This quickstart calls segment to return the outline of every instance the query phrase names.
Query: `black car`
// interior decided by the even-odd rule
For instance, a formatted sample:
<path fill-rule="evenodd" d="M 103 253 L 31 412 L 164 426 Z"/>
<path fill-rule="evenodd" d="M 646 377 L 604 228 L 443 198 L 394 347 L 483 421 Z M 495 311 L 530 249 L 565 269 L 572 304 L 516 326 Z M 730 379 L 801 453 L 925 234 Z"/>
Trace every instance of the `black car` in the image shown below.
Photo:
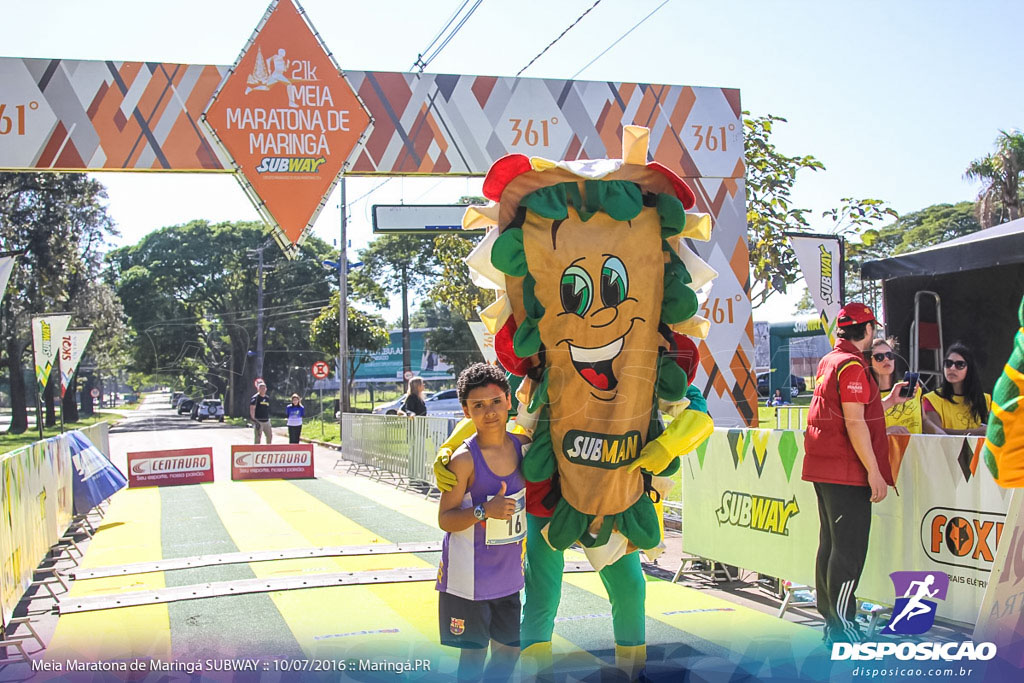
<path fill-rule="evenodd" d="M 806 391 L 806 382 L 802 376 L 791 375 L 791 397 L 795 398 L 801 393 Z M 769 385 L 770 373 L 763 373 L 757 376 L 757 391 L 760 396 L 767 397 L 769 392 Z"/>
<path fill-rule="evenodd" d="M 177 407 L 177 414 L 179 415 L 190 414 L 192 409 L 195 402 L 189 398 L 184 398 L 178 402 Z"/>

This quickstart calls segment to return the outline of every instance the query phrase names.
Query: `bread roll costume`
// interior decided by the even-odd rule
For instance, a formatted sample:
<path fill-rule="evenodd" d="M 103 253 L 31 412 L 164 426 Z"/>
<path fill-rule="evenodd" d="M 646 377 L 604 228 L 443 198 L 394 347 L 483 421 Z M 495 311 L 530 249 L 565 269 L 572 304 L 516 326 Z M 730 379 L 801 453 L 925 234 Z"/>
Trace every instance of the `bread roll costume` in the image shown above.
<path fill-rule="evenodd" d="M 683 238 L 708 240 L 710 232 L 709 216 L 685 213 L 696 202 L 693 193 L 677 175 L 659 164 L 647 162 L 648 129 L 628 126 L 623 129 L 623 159 L 558 162 L 512 154 L 495 162 L 485 179 L 483 193 L 497 205 L 469 208 L 463 222 L 466 229 L 495 226 L 467 259 L 474 282 L 499 291 L 497 301 L 480 314 L 495 339 L 495 348 L 506 371 L 524 378 L 518 392 L 517 428 L 533 433 L 533 442 L 523 459 L 523 475 L 528 482 L 555 481 L 551 517 L 528 516 L 526 604 L 522 629 L 523 653 L 550 657 L 550 641 L 561 588 L 562 551 L 578 541 L 604 582 L 611 598 L 618 665 L 635 675 L 646 660 L 644 628 L 644 581 L 637 550 L 653 555 L 663 539 L 657 478 L 678 472 L 680 456 L 698 447 L 714 429 L 701 392 L 691 384 L 699 354 L 690 336 L 705 338 L 709 323 L 695 314 L 716 273 L 688 248 Z M 675 417 L 665 429 L 658 407 Z"/>

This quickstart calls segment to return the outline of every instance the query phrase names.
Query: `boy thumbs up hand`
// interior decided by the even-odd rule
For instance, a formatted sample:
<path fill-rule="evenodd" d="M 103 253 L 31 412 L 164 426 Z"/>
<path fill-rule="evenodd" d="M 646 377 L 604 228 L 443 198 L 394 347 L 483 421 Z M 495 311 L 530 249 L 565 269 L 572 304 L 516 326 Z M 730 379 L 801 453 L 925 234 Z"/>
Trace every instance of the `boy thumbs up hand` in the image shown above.
<path fill-rule="evenodd" d="M 515 511 L 515 500 L 504 496 L 507 489 L 506 483 L 502 481 L 500 491 L 492 498 L 483 505 L 489 518 L 505 520 L 509 519 Z"/>

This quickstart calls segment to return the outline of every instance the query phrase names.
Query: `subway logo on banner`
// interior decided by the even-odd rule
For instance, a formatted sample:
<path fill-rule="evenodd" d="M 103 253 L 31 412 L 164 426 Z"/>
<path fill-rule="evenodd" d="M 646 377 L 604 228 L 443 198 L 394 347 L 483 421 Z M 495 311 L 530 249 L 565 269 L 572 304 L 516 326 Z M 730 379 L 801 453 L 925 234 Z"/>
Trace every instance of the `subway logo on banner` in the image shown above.
<path fill-rule="evenodd" d="M 318 158 L 308 157 L 263 157 L 255 170 L 259 173 L 291 173 L 295 174 L 308 173 L 317 173 L 321 165 L 326 164 L 326 158 L 322 156 Z"/>
<path fill-rule="evenodd" d="M 782 499 L 768 497 L 727 490 L 723 492 L 721 506 L 716 512 L 719 523 L 781 535 L 788 535 L 788 524 L 790 519 L 800 512 L 795 496 L 788 502 Z"/>
<path fill-rule="evenodd" d="M 563 437 L 563 452 L 571 463 L 606 469 L 614 469 L 624 466 L 639 456 L 640 448 L 640 433 L 634 430 L 625 434 L 613 435 L 575 430 L 571 430 Z"/>
<path fill-rule="evenodd" d="M 1005 514 L 961 509 L 935 507 L 929 510 L 921 520 L 921 539 L 923 548 L 928 556 L 936 562 L 957 567 L 976 568 L 978 559 L 987 564 L 993 562 L 1004 525 Z"/>

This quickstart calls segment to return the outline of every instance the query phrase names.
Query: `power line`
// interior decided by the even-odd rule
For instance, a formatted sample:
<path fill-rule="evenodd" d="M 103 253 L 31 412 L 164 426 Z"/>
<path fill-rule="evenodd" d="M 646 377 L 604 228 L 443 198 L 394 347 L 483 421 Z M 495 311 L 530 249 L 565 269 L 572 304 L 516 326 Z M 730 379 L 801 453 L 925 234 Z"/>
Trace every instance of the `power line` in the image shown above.
<path fill-rule="evenodd" d="M 603 56 L 616 45 L 646 21 L 668 3 L 670 0 L 665 0 L 636 24 L 628 30 L 612 43 L 593 59 L 571 76 L 569 80 L 574 80 L 577 76 L 588 68 Z"/>
<path fill-rule="evenodd" d="M 592 6 L 585 11 L 557 37 L 539 53 L 525 66 L 514 76 L 517 78 L 564 36 L 570 30 L 574 27 L 590 12 L 602 1 L 600 0 L 595 0 Z"/>
<path fill-rule="evenodd" d="M 440 44 L 424 59 L 424 54 L 429 52 L 471 1 L 465 0 L 424 51 L 418 55 L 410 70 L 418 69 L 419 74 L 438 56 L 465 24 L 481 4 L 483 0 L 476 0 L 474 4 L 451 30 Z"/>

